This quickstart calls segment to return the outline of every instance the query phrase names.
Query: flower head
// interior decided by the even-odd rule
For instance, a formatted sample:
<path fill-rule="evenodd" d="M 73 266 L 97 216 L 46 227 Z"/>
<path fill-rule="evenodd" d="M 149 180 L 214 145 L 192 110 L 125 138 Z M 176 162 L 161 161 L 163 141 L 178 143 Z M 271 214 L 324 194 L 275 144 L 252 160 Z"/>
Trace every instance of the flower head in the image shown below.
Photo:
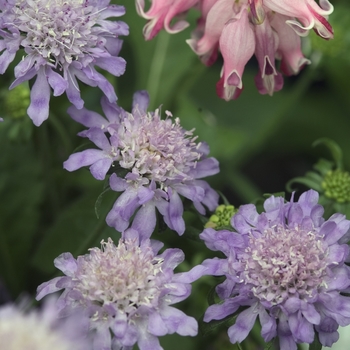
<path fill-rule="evenodd" d="M 349 248 L 347 244 L 350 221 L 346 220 L 344 215 L 335 214 L 327 220 L 323 220 L 323 207 L 317 204 L 319 194 L 312 190 L 302 194 L 298 201 L 285 203 L 282 197 L 271 197 L 264 202 L 264 213 L 258 214 L 254 205 L 243 205 L 231 220 L 236 232 L 207 230 L 200 235 L 210 250 L 221 250 L 228 259 L 209 259 L 203 263 L 213 274 L 226 276 L 226 281 L 217 287 L 217 293 L 224 302 L 220 305 L 212 305 L 207 309 L 204 319 L 207 323 L 214 319 L 221 319 L 236 312 L 242 305 L 246 308 L 238 316 L 235 324 L 229 328 L 228 333 L 232 343 L 240 342 L 245 339 L 252 328 L 258 315 L 262 326 L 261 333 L 266 342 L 278 336 L 281 349 L 288 350 L 296 349 L 296 343 L 312 343 L 316 332 L 323 346 L 331 346 L 338 338 L 337 327 L 350 324 L 350 298 L 342 294 L 350 291 L 350 269 L 345 263 L 349 258 Z"/>
<path fill-rule="evenodd" d="M 97 114 L 84 109 L 78 110 L 73 107 L 68 111 L 74 119 L 91 128 L 80 135 L 87 137 L 102 150 L 90 149 L 71 155 L 64 165 L 65 169 L 71 171 L 89 165 L 92 174 L 96 179 L 103 180 L 110 169 L 115 172 L 110 176 L 110 186 L 112 190 L 122 193 L 115 203 L 113 208 L 107 217 L 107 223 L 121 233 L 129 226 L 132 215 L 136 212 L 132 227 L 136 229 L 147 239 L 152 233 L 156 224 L 156 216 L 155 207 L 162 214 L 167 225 L 180 234 L 184 234 L 183 207 L 179 194 L 191 200 L 200 213 L 205 214 L 204 203 L 211 211 L 216 208 L 218 201 L 218 195 L 206 182 L 200 179 L 214 174 L 219 171 L 217 159 L 206 157 L 210 150 L 205 143 L 196 143 L 193 131 L 187 131 L 182 128 L 178 117 L 173 120 L 170 112 L 166 112 L 167 116 L 165 120 L 160 119 L 160 110 L 151 113 L 146 111 L 148 104 L 148 94 L 142 90 L 134 95 L 134 105 L 132 113 L 127 113 L 115 104 L 109 103 L 106 99 L 102 99 L 102 106 L 108 120 Z M 123 176 L 119 177 L 120 169 L 124 172 Z"/>
<path fill-rule="evenodd" d="M 259 72 L 256 76 L 255 83 L 260 93 L 271 95 L 283 87 L 283 77 L 276 67 L 275 60 L 281 60 L 281 70 L 285 75 L 297 74 L 304 65 L 311 63 L 301 53 L 300 37 L 308 35 L 309 29 L 314 29 L 317 34 L 326 39 L 333 38 L 333 30 L 327 20 L 329 14 L 333 13 L 333 6 L 326 0 L 317 2 L 313 0 L 236 0 L 194 0 L 190 1 L 176 0 L 152 0 L 152 5 L 148 11 L 144 10 L 145 0 L 136 0 L 137 8 L 140 15 L 149 21 L 144 28 L 145 39 L 150 39 L 164 27 L 169 33 L 175 33 L 187 27 L 188 23 L 182 19 L 183 15 L 192 7 L 200 8 L 201 14 L 197 27 L 188 43 L 195 53 L 200 57 L 204 64 L 209 65 L 213 64 L 217 58 L 219 51 L 222 55 L 224 62 L 220 80 L 217 85 L 217 92 L 220 97 L 226 100 L 238 98 L 243 88 L 242 78 L 245 66 L 255 53 L 259 66 Z M 171 28 L 170 23 L 178 17 L 182 18 Z"/>
<path fill-rule="evenodd" d="M 339 169 L 329 170 L 326 174 L 324 178 L 322 183 L 322 187 L 324 191 L 326 197 L 333 199 L 340 203 L 350 202 L 350 176 L 349 172 Z"/>
<path fill-rule="evenodd" d="M 69 253 L 64 253 L 55 259 L 55 266 L 67 275 L 56 278 L 38 287 L 38 299 L 57 290 L 65 289 L 57 304 L 62 315 L 83 309 L 85 317 L 89 322 L 94 339 L 94 349 L 118 349 L 132 347 L 136 342 L 141 350 L 153 350 L 162 349 L 157 337 L 175 332 L 181 335 L 188 335 L 193 336 L 197 334 L 197 323 L 195 319 L 172 307 L 170 305 L 185 299 L 190 295 L 191 287 L 190 283 L 199 277 L 203 270 L 203 266 L 198 266 L 186 273 L 174 274 L 173 269 L 184 260 L 183 252 L 178 249 L 167 249 L 162 254 L 156 255 L 163 244 L 157 241 L 143 240 L 140 244 L 137 232 L 131 229 L 126 233 L 125 239 L 119 241 L 117 247 L 110 238 L 107 243 L 102 241 L 102 248 L 92 248 L 89 253 L 76 259 Z"/>
<path fill-rule="evenodd" d="M 6 350 L 32 349 L 39 350 L 69 350 L 73 349 L 80 350 L 86 350 L 91 349 L 86 334 L 83 324 L 77 321 L 75 317 L 63 320 L 57 318 L 57 312 L 55 304 L 55 298 L 50 298 L 43 306 L 42 311 L 32 310 L 25 312 L 23 304 L 22 307 L 9 304 L 5 305 L 0 308 L 0 334 L 1 344 L 6 346 Z"/>
<path fill-rule="evenodd" d="M 35 82 L 31 90 L 31 103 L 27 111 L 34 124 L 38 126 L 48 117 L 50 94 L 50 86 L 53 90 L 54 97 L 66 93 L 69 100 L 78 108 L 82 108 L 84 102 L 81 98 L 77 78 L 90 86 L 98 86 L 105 94 L 111 102 L 117 99 L 113 87 L 103 75 L 96 71 L 95 65 L 116 76 L 123 74 L 125 69 L 125 60 L 117 56 L 121 47 L 121 41 L 118 36 L 128 34 L 128 28 L 125 23 L 105 20 L 109 17 L 119 17 L 125 13 L 123 6 L 109 5 L 109 0 L 7 0 L 2 6 L 0 17 L 0 48 L 3 52 L 0 58 L 0 73 L 3 74 L 14 59 L 18 50 L 23 47 L 25 54 L 15 68 L 15 79 L 10 88 L 15 86 L 36 76 Z"/>

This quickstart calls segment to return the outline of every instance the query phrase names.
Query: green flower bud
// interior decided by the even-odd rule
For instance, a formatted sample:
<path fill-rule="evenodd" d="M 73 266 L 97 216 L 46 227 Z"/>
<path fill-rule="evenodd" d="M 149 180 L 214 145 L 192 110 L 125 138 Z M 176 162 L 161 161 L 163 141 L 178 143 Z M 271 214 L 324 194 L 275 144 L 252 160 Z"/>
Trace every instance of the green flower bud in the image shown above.
<path fill-rule="evenodd" d="M 29 105 L 30 101 L 30 91 L 29 87 L 25 84 L 21 84 L 14 89 L 7 92 L 4 98 L 4 103 L 5 111 L 7 118 L 19 119 L 27 117 L 27 109 Z"/>
<path fill-rule="evenodd" d="M 350 176 L 349 172 L 340 169 L 336 169 L 336 170 L 328 172 L 325 176 L 321 185 L 324 190 L 324 193 L 326 197 L 333 199 L 340 203 L 350 202 Z"/>
<path fill-rule="evenodd" d="M 230 222 L 232 217 L 237 213 L 238 209 L 236 208 L 232 205 L 221 205 L 216 208 L 216 209 L 214 214 L 210 217 L 208 222 L 205 224 L 205 228 L 213 228 L 217 230 L 219 230 L 226 227 L 231 227 L 231 223 Z"/>

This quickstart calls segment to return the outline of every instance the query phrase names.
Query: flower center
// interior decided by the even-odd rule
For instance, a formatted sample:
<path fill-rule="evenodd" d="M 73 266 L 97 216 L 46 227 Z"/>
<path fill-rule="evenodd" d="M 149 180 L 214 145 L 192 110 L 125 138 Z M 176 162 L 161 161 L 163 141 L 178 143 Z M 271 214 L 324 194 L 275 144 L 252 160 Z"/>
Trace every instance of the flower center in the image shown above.
<path fill-rule="evenodd" d="M 193 137 L 193 131 L 184 131 L 180 125 L 180 120 L 176 118 L 174 124 L 170 118 L 171 114 L 168 112 L 168 119 L 161 120 L 159 114 L 159 110 L 156 110 L 152 116 L 149 112 L 140 118 L 142 119 L 135 119 L 131 114 L 123 121 L 122 126 L 119 130 L 120 146 L 122 148 L 120 164 L 122 168 L 132 169 L 132 173 L 136 174 L 140 177 L 146 177 L 157 182 L 163 183 L 166 181 L 182 181 L 191 179 L 188 173 L 191 169 L 195 168 L 197 160 L 202 156 L 198 151 L 199 144 L 195 143 L 196 137 Z"/>
<path fill-rule="evenodd" d="M 246 249 L 242 260 L 242 264 L 244 269 L 242 276 L 246 284 L 251 284 L 254 295 L 261 300 L 273 305 L 279 304 L 288 298 L 295 297 L 306 300 L 312 297 L 322 283 L 323 279 L 326 274 L 328 248 L 323 246 L 321 239 L 316 232 L 303 230 L 298 227 L 292 229 L 286 228 L 281 225 L 277 225 L 264 231 L 262 235 L 257 237 L 254 233 L 251 233 L 249 239 L 249 245 Z"/>
<path fill-rule="evenodd" d="M 157 281 L 162 272 L 161 268 L 163 260 L 155 258 L 151 248 L 143 250 L 132 242 L 120 240 L 117 247 L 110 238 L 107 242 L 102 241 L 102 249 L 96 248 L 90 249 L 90 254 L 78 258 L 78 270 L 75 277 L 77 281 L 75 289 L 80 291 L 83 295 L 85 300 L 87 299 L 100 306 L 112 304 L 118 309 L 128 313 L 135 311 L 141 305 L 152 305 L 153 299 L 156 303 L 160 292 Z"/>
<path fill-rule="evenodd" d="M 97 8 L 88 4 L 88 1 L 80 0 L 36 0 L 30 1 L 22 0 L 18 0 L 12 10 L 13 16 L 13 23 L 26 37 L 21 43 L 29 55 L 31 53 L 38 54 L 55 66 L 60 65 L 70 64 L 73 60 L 77 60 L 89 52 L 89 47 L 96 47 L 97 36 L 93 34 L 92 26 L 95 24 L 99 12 Z"/>

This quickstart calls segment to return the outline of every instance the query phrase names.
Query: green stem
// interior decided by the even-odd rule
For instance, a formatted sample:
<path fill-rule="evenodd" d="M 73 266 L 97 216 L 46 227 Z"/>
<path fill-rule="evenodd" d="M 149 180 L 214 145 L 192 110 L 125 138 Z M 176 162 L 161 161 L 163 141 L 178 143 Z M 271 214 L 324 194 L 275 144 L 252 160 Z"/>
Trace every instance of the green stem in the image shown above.
<path fill-rule="evenodd" d="M 157 95 L 159 88 L 166 55 L 167 50 L 170 39 L 170 35 L 163 31 L 158 34 L 157 39 L 156 45 L 150 69 L 147 84 L 147 90 L 152 97 L 153 101 L 157 101 Z"/>
<path fill-rule="evenodd" d="M 49 121 L 53 127 L 57 132 L 61 139 L 66 152 L 67 153 L 71 152 L 71 151 L 73 147 L 70 139 L 68 134 L 60 120 L 56 116 L 56 115 L 51 112 L 50 111 L 50 116 Z"/>
<path fill-rule="evenodd" d="M 39 151 L 41 155 L 42 163 L 43 175 L 49 203 L 49 205 L 51 208 L 51 213 L 53 214 L 59 212 L 59 196 L 54 179 L 53 173 L 52 162 L 52 157 L 53 159 L 51 144 L 49 139 L 48 126 L 45 122 L 38 131 L 39 145 Z"/>

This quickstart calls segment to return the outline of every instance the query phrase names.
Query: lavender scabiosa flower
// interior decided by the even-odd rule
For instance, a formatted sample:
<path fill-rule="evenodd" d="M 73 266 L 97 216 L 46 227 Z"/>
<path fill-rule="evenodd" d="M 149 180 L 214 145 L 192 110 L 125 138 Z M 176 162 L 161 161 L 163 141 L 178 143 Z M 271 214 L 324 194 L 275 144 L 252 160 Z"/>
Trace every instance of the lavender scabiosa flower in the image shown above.
<path fill-rule="evenodd" d="M 69 253 L 65 253 L 56 258 L 54 263 L 66 276 L 56 278 L 39 286 L 37 299 L 58 290 L 65 289 L 58 302 L 60 313 L 64 315 L 77 310 L 84 310 L 85 317 L 89 322 L 94 341 L 94 350 L 101 349 L 131 349 L 136 342 L 141 350 L 155 350 L 162 349 L 159 343 L 158 336 L 175 333 L 185 336 L 196 336 L 198 326 L 196 320 L 170 305 L 185 299 L 190 295 L 191 287 L 190 283 L 199 278 L 205 268 L 198 265 L 188 272 L 174 274 L 174 268 L 184 260 L 184 253 L 179 249 L 168 249 L 158 256 L 157 254 L 163 243 L 156 241 L 144 240 L 139 243 L 138 234 L 134 229 L 129 229 L 125 234 L 125 238 L 120 240 L 117 247 L 110 238 L 107 242 L 102 241 L 102 248 L 92 248 L 89 253 L 76 259 Z"/>
<path fill-rule="evenodd" d="M 94 112 L 84 109 L 78 110 L 72 106 L 68 111 L 73 119 L 90 128 L 80 135 L 87 137 L 101 149 L 90 149 L 71 155 L 64 164 L 64 168 L 70 171 L 89 165 L 92 175 L 99 180 L 103 180 L 110 169 L 115 171 L 110 178 L 110 186 L 113 191 L 122 192 L 107 217 L 107 224 L 120 232 L 126 230 L 134 213 L 137 212 L 131 225 L 145 238 L 149 238 L 156 226 L 156 207 L 163 216 L 166 224 L 180 235 L 184 233 L 183 206 L 180 195 L 190 199 L 201 214 L 206 214 L 203 204 L 211 210 L 216 209 L 218 202 L 218 194 L 201 178 L 215 174 L 219 171 L 217 159 L 206 157 L 209 152 L 208 146 L 203 143 L 196 143 L 192 131 L 186 131 L 181 127 L 178 117 L 173 120 L 170 112 L 166 112 L 167 116 L 165 120 L 160 119 L 160 110 L 151 113 L 146 111 L 149 101 L 148 94 L 144 91 L 134 94 L 134 104 L 132 113 L 127 113 L 115 104 L 110 103 L 106 98 L 102 99 L 102 106 L 108 120 Z M 119 177 L 117 172 L 121 169 L 126 171 L 125 177 Z"/>
<path fill-rule="evenodd" d="M 124 22 L 106 20 L 110 17 L 119 17 L 125 13 L 124 7 L 115 5 L 109 5 L 109 0 L 9 0 L 2 2 L 0 16 L 0 51 L 4 51 L 0 57 L 0 74 L 4 73 L 20 48 L 24 49 L 25 55 L 15 68 L 15 80 L 10 87 L 10 89 L 25 81 L 37 76 L 31 90 L 31 102 L 27 112 L 29 116 L 38 127 L 49 116 L 50 86 L 53 90 L 53 95 L 58 96 L 66 92 L 68 99 L 77 108 L 82 108 L 84 103 L 80 95 L 77 79 L 91 86 L 98 86 L 111 102 L 117 99 L 113 87 L 103 75 L 95 70 L 95 66 L 103 69 L 116 76 L 123 74 L 125 69 L 125 60 L 118 56 L 122 43 L 118 36 L 128 34 L 128 27 Z"/>
<path fill-rule="evenodd" d="M 348 245 L 350 221 L 341 214 L 335 214 L 326 221 L 323 217 L 323 207 L 318 204 L 318 193 L 313 190 L 309 190 L 301 195 L 298 201 L 285 203 L 282 197 L 271 197 L 264 202 L 265 211 L 258 215 L 254 205 L 243 205 L 230 221 L 237 232 L 219 231 L 208 228 L 200 235 L 209 249 L 223 252 L 228 259 L 209 259 L 203 262 L 210 274 L 226 276 L 226 280 L 215 288 L 223 304 L 210 306 L 205 313 L 204 321 L 218 320 L 236 312 L 241 307 L 245 308 L 238 316 L 235 324 L 228 329 L 228 334 L 232 343 L 243 341 L 251 330 L 258 315 L 262 326 L 261 333 L 266 342 L 278 336 L 281 350 L 297 350 L 297 343 L 312 343 L 316 332 L 322 345 L 330 347 L 339 337 L 337 327 L 350 324 L 350 297 L 343 295 L 350 292 L 350 271 L 345 262 L 349 261 L 349 249 Z"/>
<path fill-rule="evenodd" d="M 0 339 L 1 341 L 0 348 L 8 350 L 20 350 L 24 349 L 29 350 L 88 350 L 92 348 L 86 335 L 87 329 L 82 322 L 77 322 L 76 316 L 62 320 L 57 318 L 56 302 L 56 298 L 50 298 L 44 304 L 42 310 L 35 310 L 25 311 L 25 304 L 17 306 L 10 303 L 0 307 Z"/>

